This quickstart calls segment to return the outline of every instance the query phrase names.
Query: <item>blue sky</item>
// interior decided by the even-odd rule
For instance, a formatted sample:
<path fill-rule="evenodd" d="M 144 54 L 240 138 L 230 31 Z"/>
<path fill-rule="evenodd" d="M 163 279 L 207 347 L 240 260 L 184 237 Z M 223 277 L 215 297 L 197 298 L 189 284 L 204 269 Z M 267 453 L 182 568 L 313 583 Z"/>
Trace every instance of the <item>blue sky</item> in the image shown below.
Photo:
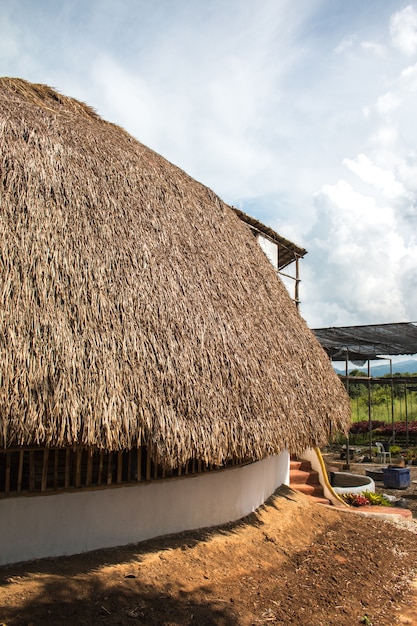
<path fill-rule="evenodd" d="M 309 251 L 301 265 L 301 313 L 311 327 L 413 321 L 417 320 L 417 123 L 417 3 L 385 0 L 116 0 L 0 0 L 0 74 L 47 84 L 94 107 L 105 118 L 116 123 L 212 189 L 227 202 L 251 214 Z"/>

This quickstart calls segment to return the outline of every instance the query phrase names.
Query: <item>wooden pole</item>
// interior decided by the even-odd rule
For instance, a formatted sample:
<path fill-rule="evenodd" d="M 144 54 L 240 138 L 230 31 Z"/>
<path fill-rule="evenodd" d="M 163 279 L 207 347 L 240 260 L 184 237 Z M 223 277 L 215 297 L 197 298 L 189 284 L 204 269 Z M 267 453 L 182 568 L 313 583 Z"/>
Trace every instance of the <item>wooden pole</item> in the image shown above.
<path fill-rule="evenodd" d="M 349 371 L 348 367 L 349 359 L 349 352 L 347 348 L 346 349 L 345 369 L 346 381 L 346 390 L 349 397 Z M 344 466 L 343 465 L 343 469 L 350 470 L 350 457 L 349 436 L 349 432 L 346 439 L 346 462 Z"/>

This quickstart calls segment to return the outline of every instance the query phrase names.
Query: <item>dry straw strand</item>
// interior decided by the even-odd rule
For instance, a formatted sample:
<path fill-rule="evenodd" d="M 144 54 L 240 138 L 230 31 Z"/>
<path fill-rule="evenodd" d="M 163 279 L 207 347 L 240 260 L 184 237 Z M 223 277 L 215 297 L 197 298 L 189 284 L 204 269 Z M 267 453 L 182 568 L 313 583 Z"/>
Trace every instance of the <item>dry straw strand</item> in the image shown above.
<path fill-rule="evenodd" d="M 0 128 L 0 294 L 0 445 L 84 446 L 109 451 L 129 449 L 141 444 L 148 445 L 165 466 L 175 467 L 193 457 L 217 466 L 233 458 L 261 459 L 285 448 L 297 454 L 306 446 L 326 443 L 330 430 L 346 430 L 350 414 L 347 396 L 321 347 L 297 311 L 286 290 L 245 223 L 209 189 L 111 123 L 102 120 L 90 107 L 42 85 L 33 85 L 21 79 L 4 78 L 0 80 L 1 123 Z"/>

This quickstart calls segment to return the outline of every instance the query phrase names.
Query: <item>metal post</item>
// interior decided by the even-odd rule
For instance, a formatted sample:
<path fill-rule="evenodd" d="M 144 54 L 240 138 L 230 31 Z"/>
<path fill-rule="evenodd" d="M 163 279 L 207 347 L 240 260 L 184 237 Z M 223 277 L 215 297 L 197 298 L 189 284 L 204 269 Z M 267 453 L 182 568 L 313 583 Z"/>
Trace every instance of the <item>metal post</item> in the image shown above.
<path fill-rule="evenodd" d="M 407 385 L 406 381 L 404 385 L 405 397 L 405 411 L 406 431 L 406 445 L 408 448 L 409 442 L 409 431 L 408 416 L 407 397 Z"/>
<path fill-rule="evenodd" d="M 346 379 L 346 390 L 349 397 L 349 371 L 348 367 L 349 357 L 349 352 L 347 348 L 346 351 L 345 371 Z M 343 469 L 350 470 L 350 459 L 349 436 L 349 432 L 346 439 L 346 463 L 343 467 Z M 350 403 L 350 398 L 349 401 Z"/>
<path fill-rule="evenodd" d="M 394 391 L 393 374 L 392 359 L 388 359 L 390 360 L 390 367 L 391 389 L 391 408 L 392 430 L 393 434 L 392 437 L 392 442 L 395 446 L 395 429 L 394 408 Z"/>
<path fill-rule="evenodd" d="M 372 460 L 372 431 L 371 398 L 371 372 L 370 361 L 368 358 L 367 374 L 368 372 L 368 420 L 369 442 L 369 451 L 370 457 Z"/>

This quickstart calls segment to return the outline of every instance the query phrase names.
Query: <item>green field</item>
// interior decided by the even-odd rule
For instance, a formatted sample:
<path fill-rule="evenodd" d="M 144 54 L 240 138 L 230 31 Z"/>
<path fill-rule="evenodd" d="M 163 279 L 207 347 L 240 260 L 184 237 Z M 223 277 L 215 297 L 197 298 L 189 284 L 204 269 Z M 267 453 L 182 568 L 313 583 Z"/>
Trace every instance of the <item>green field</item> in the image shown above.
<path fill-rule="evenodd" d="M 351 432 L 352 440 L 369 439 L 369 420 L 372 420 L 372 440 L 379 439 L 387 441 L 392 437 L 394 427 L 396 440 L 417 444 L 417 387 L 415 381 L 415 375 L 410 376 L 410 382 L 404 380 L 408 375 L 402 375 L 402 382 L 390 381 L 381 384 L 373 382 L 369 385 L 365 382 L 357 383 L 349 379 L 349 392 L 351 407 L 352 428 Z M 359 427 L 362 422 L 362 429 L 354 426 Z"/>
<path fill-rule="evenodd" d="M 389 422 L 399 422 L 407 420 L 412 421 L 417 420 L 417 392 L 409 393 L 403 398 L 394 397 L 392 401 L 390 395 L 387 397 L 376 397 L 372 392 L 370 399 L 370 410 L 368 407 L 368 395 L 365 397 L 350 398 L 352 415 L 352 422 L 367 420 L 370 416 L 372 420 L 377 420 Z"/>

